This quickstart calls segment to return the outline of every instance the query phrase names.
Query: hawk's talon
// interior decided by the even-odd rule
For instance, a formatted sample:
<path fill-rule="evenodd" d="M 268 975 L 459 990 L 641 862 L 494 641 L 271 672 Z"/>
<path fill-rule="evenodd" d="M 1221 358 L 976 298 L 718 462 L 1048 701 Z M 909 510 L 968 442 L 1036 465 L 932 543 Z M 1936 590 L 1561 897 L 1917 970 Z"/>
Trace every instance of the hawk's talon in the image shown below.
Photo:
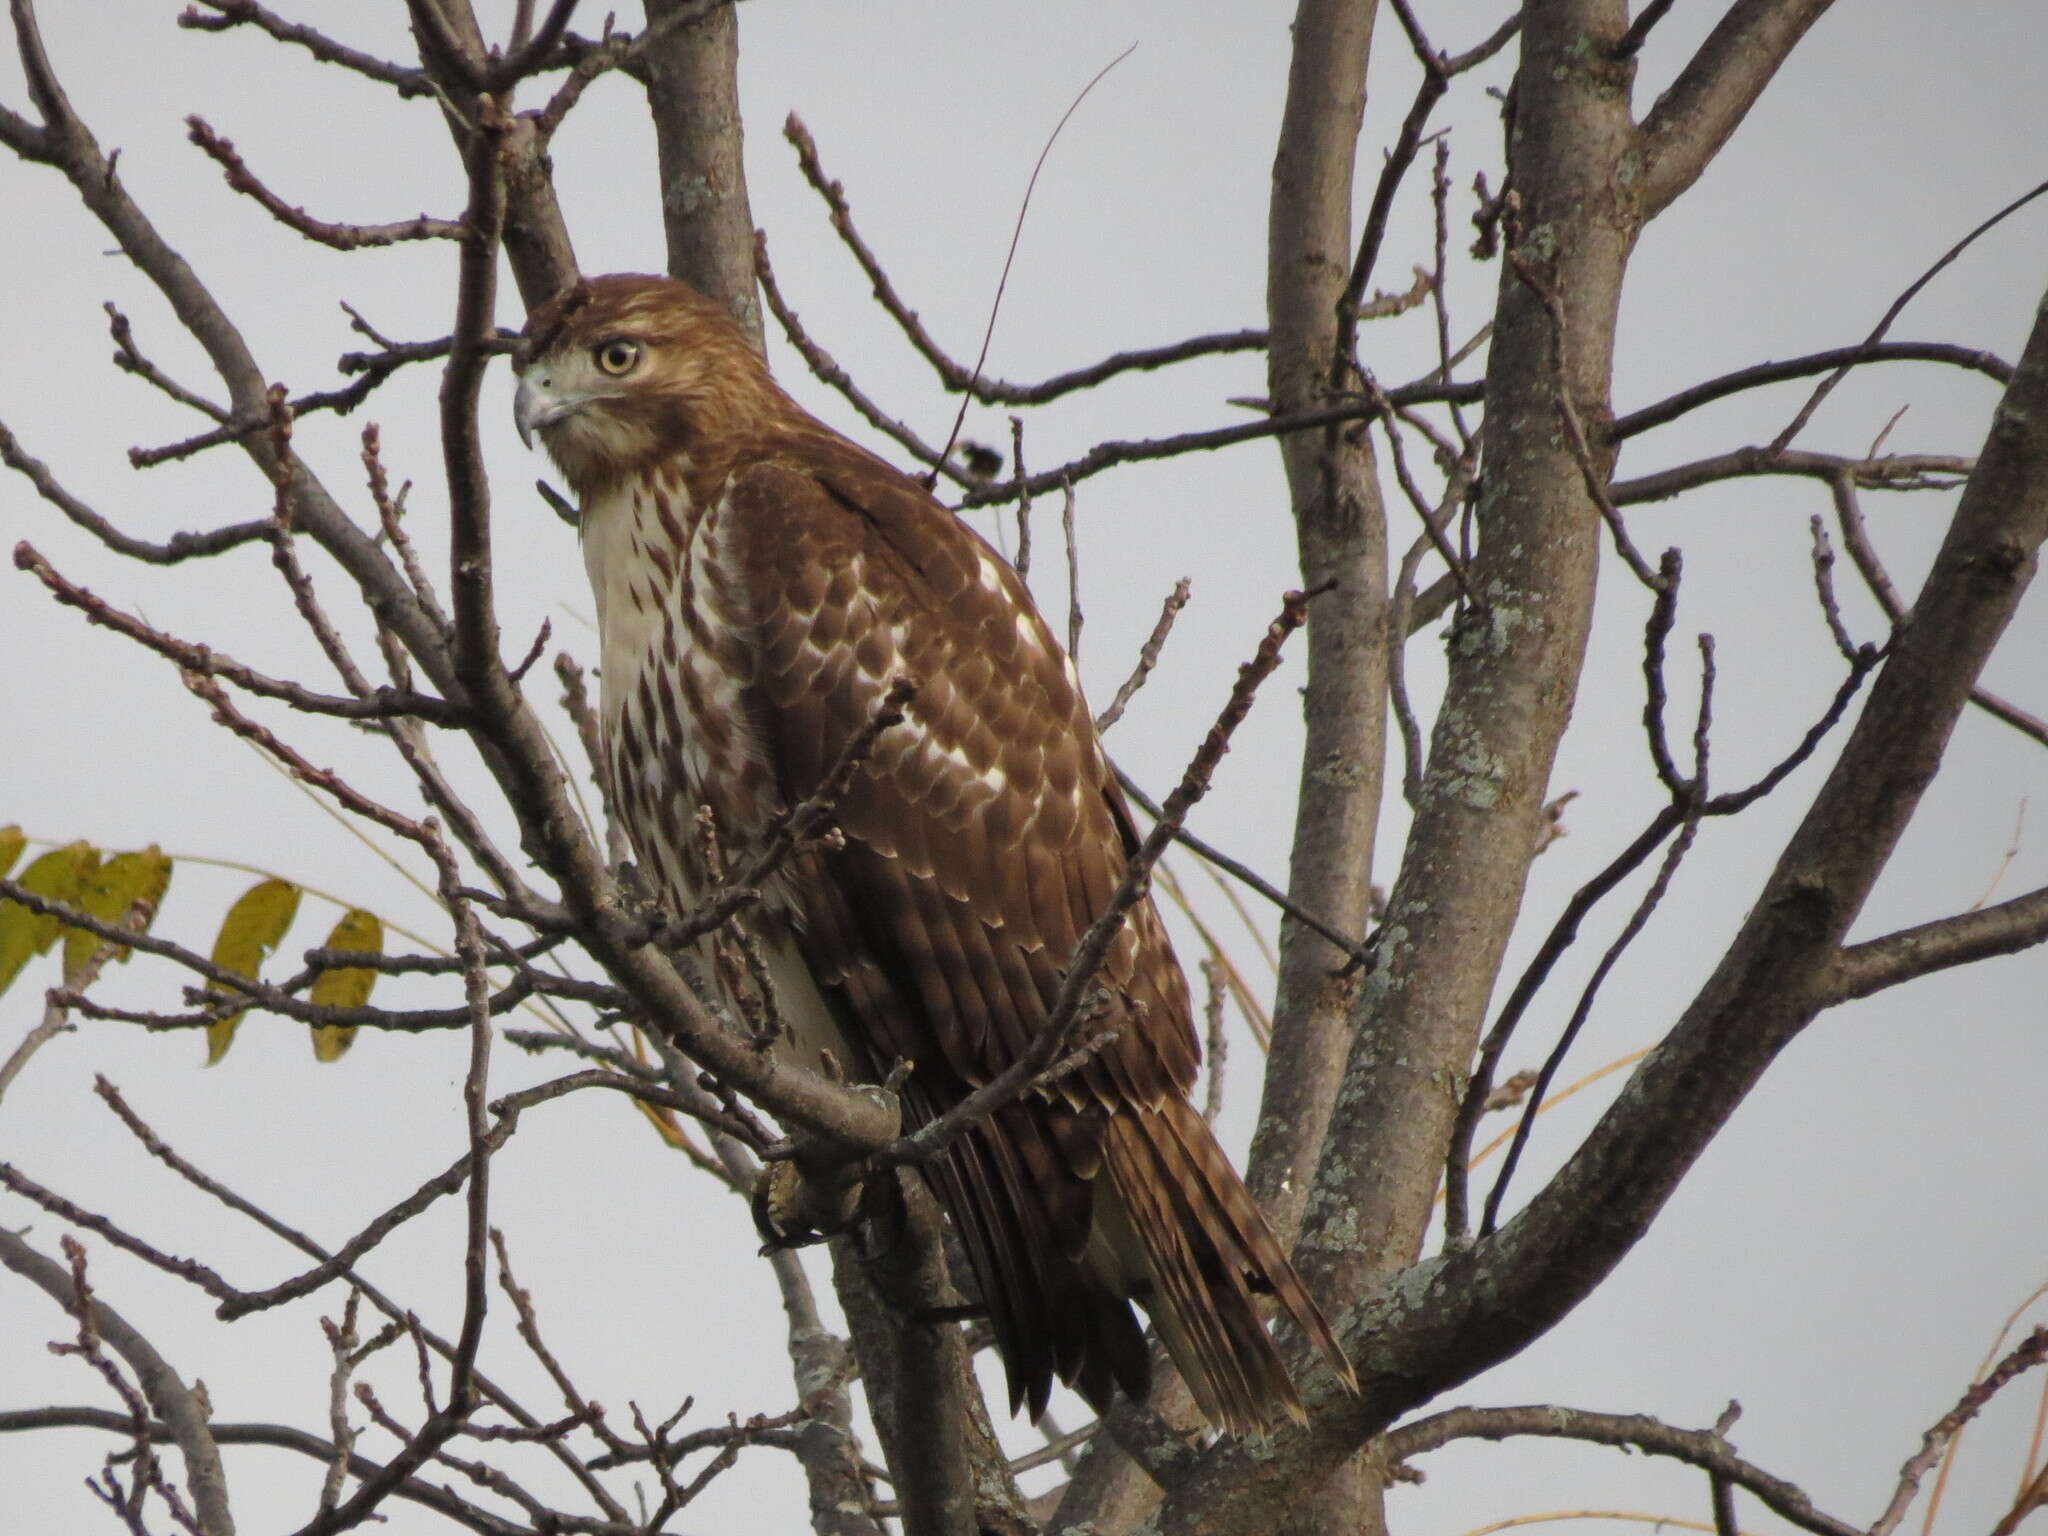
<path fill-rule="evenodd" d="M 857 1182 L 826 1181 L 806 1176 L 794 1158 L 797 1148 L 788 1142 L 772 1150 L 788 1149 L 780 1160 L 766 1162 L 749 1203 L 755 1225 L 763 1241 L 762 1254 L 814 1246 L 855 1229 L 859 1224 L 862 1186 Z"/>

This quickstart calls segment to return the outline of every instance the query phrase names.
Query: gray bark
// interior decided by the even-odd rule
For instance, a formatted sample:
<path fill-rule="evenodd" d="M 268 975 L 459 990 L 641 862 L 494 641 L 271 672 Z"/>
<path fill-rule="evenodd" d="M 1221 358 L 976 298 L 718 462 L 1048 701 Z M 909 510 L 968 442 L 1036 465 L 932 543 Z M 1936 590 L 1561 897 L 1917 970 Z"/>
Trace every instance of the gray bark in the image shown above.
<path fill-rule="evenodd" d="M 762 318 L 753 262 L 753 225 L 744 173 L 743 136 L 737 90 L 738 20 L 730 6 L 717 8 L 700 21 L 681 25 L 655 40 L 645 59 L 646 81 L 656 139 L 669 272 L 724 304 L 757 347 L 762 345 Z M 645 0 L 646 19 L 651 28 L 691 0 Z"/>
<path fill-rule="evenodd" d="M 1289 882 L 1291 900 L 1348 932 L 1363 934 L 1369 916 L 1373 851 L 1383 780 L 1386 697 L 1386 526 L 1367 427 L 1357 423 L 1293 435 L 1281 441 L 1305 587 L 1335 579 L 1336 589 L 1311 605 L 1307 630 L 1306 732 Z M 1303 0 L 1296 15 L 1287 99 L 1274 166 L 1268 237 L 1269 389 L 1275 411 L 1294 412 L 1331 404 L 1337 306 L 1348 278 L 1353 240 L 1351 190 L 1377 0 Z M 1340 977 L 1346 959 L 1336 947 L 1291 919 L 1281 929 L 1281 969 L 1261 1115 L 1247 1171 L 1249 1185 L 1285 1241 L 1298 1226 L 1349 1042 L 1355 978 Z"/>

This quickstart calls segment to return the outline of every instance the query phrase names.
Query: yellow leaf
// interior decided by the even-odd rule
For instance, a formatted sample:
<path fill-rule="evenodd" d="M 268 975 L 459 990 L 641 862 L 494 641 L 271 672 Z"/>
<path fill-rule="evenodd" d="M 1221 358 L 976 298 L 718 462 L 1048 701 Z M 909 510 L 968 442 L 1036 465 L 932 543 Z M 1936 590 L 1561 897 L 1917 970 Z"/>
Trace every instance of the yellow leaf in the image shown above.
<path fill-rule="evenodd" d="M 309 998 L 314 1005 L 340 1007 L 362 1007 L 368 1000 L 379 973 L 369 968 L 346 968 L 326 971 L 314 981 Z M 326 938 L 325 949 L 383 953 L 383 926 L 376 914 L 353 908 L 344 913 Z M 325 1063 L 336 1061 L 345 1053 L 357 1031 L 355 1026 L 315 1026 L 311 1029 L 316 1060 Z"/>
<path fill-rule="evenodd" d="M 138 905 L 144 909 L 137 931 L 148 931 L 171 878 L 172 862 L 154 843 L 144 850 L 119 854 L 103 862 L 83 880 L 73 904 L 107 924 L 121 923 Z M 85 929 L 64 929 L 63 975 L 70 985 L 105 941 Z M 125 962 L 131 952 L 125 945 L 114 950 L 113 961 Z"/>
<path fill-rule="evenodd" d="M 0 827 L 0 877 L 8 873 L 26 846 L 26 838 L 17 824 Z"/>
<path fill-rule="evenodd" d="M 251 981 L 258 976 L 262 960 L 277 947 L 296 915 L 302 891 L 296 886 L 280 879 L 267 879 L 250 888 L 229 908 L 210 955 L 215 964 Z M 208 1066 L 218 1062 L 226 1053 L 243 1013 L 238 1011 L 207 1026 Z M 209 990 L 225 995 L 233 990 L 217 983 L 209 983 Z"/>
<path fill-rule="evenodd" d="M 36 913 L 15 901 L 0 902 L 0 992 L 4 992 L 30 958 L 48 951 L 56 941 L 61 925 L 56 916 Z M 28 866 L 17 883 L 32 893 L 51 900 L 69 903 L 77 898 L 81 887 L 98 865 L 99 855 L 88 843 L 80 841 L 41 855 Z"/>

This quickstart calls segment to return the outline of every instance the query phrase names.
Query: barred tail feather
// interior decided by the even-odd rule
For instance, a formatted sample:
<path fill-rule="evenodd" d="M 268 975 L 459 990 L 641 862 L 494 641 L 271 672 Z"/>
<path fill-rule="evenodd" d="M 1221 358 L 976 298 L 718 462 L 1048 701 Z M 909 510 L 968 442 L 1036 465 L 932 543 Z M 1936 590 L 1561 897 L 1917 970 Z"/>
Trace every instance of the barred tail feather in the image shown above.
<path fill-rule="evenodd" d="M 1356 1390 L 1356 1377 L 1334 1333 L 1201 1116 L 1184 1100 L 1175 1097 L 1111 1115 L 1105 1146 L 1106 1170 L 1120 1219 L 1138 1253 L 1123 1255 L 1126 1265 L 1150 1281 L 1142 1301 L 1205 1417 L 1235 1434 L 1255 1433 L 1305 1417 L 1301 1400 L 1262 1315 L 1259 1293 L 1266 1293 L 1306 1336 L 1346 1387 Z"/>

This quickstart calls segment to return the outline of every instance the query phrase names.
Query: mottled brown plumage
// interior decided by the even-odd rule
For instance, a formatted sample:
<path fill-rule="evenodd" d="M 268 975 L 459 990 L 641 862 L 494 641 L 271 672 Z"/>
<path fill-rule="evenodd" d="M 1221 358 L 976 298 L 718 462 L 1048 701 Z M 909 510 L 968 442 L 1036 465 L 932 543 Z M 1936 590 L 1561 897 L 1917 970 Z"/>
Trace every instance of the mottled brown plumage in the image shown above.
<path fill-rule="evenodd" d="M 637 853 L 669 902 L 685 907 L 708 881 L 694 816 L 708 805 L 725 849 L 743 849 L 776 814 L 814 789 L 897 675 L 916 685 L 904 723 L 885 732 L 835 812 L 845 846 L 793 861 L 762 907 L 749 914 L 797 1053 L 872 1077 L 899 1057 L 914 1065 L 903 1094 L 914 1123 L 940 1114 L 1025 1051 L 1057 993 L 1069 955 L 1117 885 L 1136 837 L 1070 664 L 1011 568 L 921 487 L 798 409 L 718 307 L 669 279 L 620 275 L 585 281 L 534 314 L 528 325 L 518 409 L 522 432 L 536 428 L 577 495 L 600 624 L 606 773 Z M 1127 1297 L 1144 1304 L 1208 1418 L 1238 1432 L 1301 1413 L 1299 1399 L 1262 1320 L 1260 1297 L 1271 1297 L 1348 1381 L 1343 1352 L 1187 1095 L 1200 1064 L 1187 987 L 1155 909 L 1145 900 L 1133 912 L 1100 972 L 1117 1037 L 1082 1068 L 975 1126 L 927 1171 L 970 1259 L 1009 1377 L 1013 1402 L 1040 1412 L 1056 1376 L 1101 1408 L 1116 1388 L 1143 1393 L 1148 1357 Z"/>

